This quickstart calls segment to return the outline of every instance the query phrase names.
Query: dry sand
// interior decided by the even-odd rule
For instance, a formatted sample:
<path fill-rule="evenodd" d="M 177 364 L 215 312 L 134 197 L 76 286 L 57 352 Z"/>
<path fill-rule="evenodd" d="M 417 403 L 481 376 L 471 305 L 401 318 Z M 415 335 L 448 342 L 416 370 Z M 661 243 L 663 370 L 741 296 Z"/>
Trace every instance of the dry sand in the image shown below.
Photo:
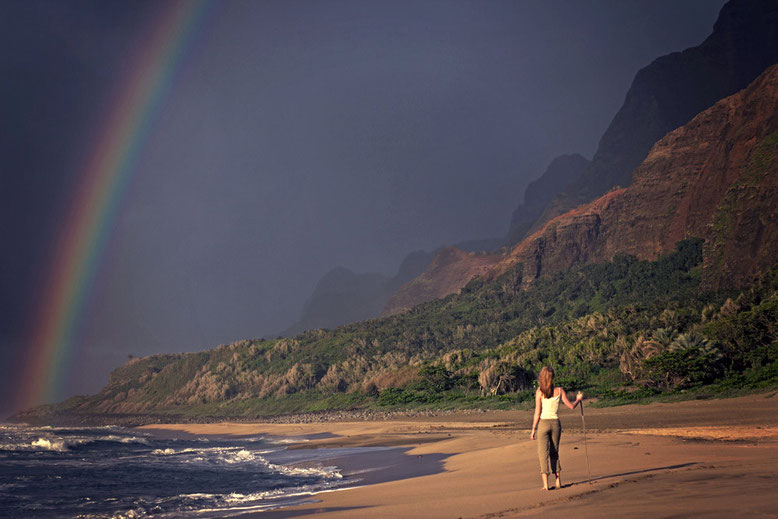
<path fill-rule="evenodd" d="M 490 412 L 429 418 L 360 422 L 329 422 L 309 424 L 246 424 L 156 425 L 149 428 L 178 430 L 198 434 L 228 434 L 319 435 L 324 436 L 297 446 L 307 448 L 371 445 L 402 446 L 407 452 L 385 482 L 314 496 L 318 502 L 281 510 L 240 516 L 273 519 L 314 515 L 326 518 L 475 518 L 556 516 L 577 517 L 778 517 L 778 395 L 762 394 L 730 399 L 627 406 L 603 409 L 586 408 L 587 440 L 584 444 L 580 412 L 561 411 L 563 430 L 561 453 L 563 489 L 542 491 L 535 442 L 528 438 L 532 415 L 529 411 Z M 590 482 L 586 459 L 587 450 L 592 477 Z"/>

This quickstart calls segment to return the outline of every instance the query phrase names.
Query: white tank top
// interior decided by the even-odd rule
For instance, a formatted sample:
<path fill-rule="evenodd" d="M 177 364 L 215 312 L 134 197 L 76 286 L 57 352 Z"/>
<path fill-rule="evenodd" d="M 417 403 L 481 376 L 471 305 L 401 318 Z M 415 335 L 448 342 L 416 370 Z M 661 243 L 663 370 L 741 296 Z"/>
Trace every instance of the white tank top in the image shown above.
<path fill-rule="evenodd" d="M 541 419 L 558 419 L 558 408 L 559 406 L 561 393 L 555 396 L 548 398 L 543 397 L 541 404 Z"/>

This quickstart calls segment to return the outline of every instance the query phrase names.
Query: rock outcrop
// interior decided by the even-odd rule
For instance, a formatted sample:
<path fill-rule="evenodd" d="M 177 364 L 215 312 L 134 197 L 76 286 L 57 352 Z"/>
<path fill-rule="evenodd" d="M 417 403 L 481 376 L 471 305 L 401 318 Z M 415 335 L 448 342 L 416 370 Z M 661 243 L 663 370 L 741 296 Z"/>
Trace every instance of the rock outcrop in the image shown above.
<path fill-rule="evenodd" d="M 527 226 L 530 233 L 557 216 L 608 191 L 615 186 L 629 186 L 634 170 L 646 157 L 653 144 L 669 132 L 689 122 L 694 116 L 720 100 L 744 88 L 768 67 L 778 61 L 778 3 L 774 0 L 731 0 L 722 8 L 711 35 L 698 46 L 663 56 L 638 72 L 626 96 L 624 103 L 600 140 L 597 151 L 579 179 L 568 186 L 547 206 L 534 224 Z"/>
<path fill-rule="evenodd" d="M 748 281 L 778 259 L 778 101 L 778 69 L 777 65 L 768 69 L 743 91 L 720 101 L 656 143 L 636 171 L 629 187 L 614 190 L 590 203 L 555 218 L 513 249 L 487 277 L 494 277 L 516 263 L 523 264 L 523 282 L 528 283 L 541 275 L 563 269 L 584 261 L 607 261 L 618 253 L 630 254 L 642 259 L 652 259 L 673 250 L 678 241 L 695 236 L 705 240 L 702 280 L 705 288 L 735 286 Z"/>
<path fill-rule="evenodd" d="M 426 271 L 400 288 L 391 298 L 382 312 L 382 316 L 392 315 L 403 312 L 418 304 L 435 299 L 441 298 L 459 291 L 472 279 L 489 271 L 502 259 L 502 254 L 466 252 L 456 247 L 448 247 L 440 250 L 433 259 Z"/>

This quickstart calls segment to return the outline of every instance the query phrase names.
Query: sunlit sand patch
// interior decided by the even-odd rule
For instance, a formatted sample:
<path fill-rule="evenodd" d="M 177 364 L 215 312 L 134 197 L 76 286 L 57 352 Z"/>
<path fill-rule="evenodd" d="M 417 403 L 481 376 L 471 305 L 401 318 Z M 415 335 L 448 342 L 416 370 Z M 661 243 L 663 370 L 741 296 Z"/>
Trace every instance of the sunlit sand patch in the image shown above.
<path fill-rule="evenodd" d="M 662 436 L 671 436 L 689 439 L 702 439 L 707 440 L 730 441 L 760 439 L 773 439 L 778 440 L 778 427 L 772 426 L 701 426 L 697 427 L 671 428 L 653 428 L 635 429 L 620 431 L 629 434 L 649 435 Z"/>

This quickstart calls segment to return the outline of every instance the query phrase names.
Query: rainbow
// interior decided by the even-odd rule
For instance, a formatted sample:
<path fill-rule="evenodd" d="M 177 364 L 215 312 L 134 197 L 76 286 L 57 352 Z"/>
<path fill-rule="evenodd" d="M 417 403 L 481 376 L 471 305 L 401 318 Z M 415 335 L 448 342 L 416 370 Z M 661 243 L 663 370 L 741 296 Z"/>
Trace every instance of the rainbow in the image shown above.
<path fill-rule="evenodd" d="M 109 110 L 95 137 L 51 257 L 47 274 L 30 321 L 26 345 L 26 358 L 20 373 L 18 406 L 24 408 L 61 398 L 64 381 L 74 351 L 77 331 L 111 234 L 118 210 L 142 149 L 171 90 L 176 74 L 209 10 L 209 0 L 182 0 L 163 4 L 160 13 L 156 13 L 150 32 L 145 35 L 133 60 L 127 77 L 123 78 Z"/>

